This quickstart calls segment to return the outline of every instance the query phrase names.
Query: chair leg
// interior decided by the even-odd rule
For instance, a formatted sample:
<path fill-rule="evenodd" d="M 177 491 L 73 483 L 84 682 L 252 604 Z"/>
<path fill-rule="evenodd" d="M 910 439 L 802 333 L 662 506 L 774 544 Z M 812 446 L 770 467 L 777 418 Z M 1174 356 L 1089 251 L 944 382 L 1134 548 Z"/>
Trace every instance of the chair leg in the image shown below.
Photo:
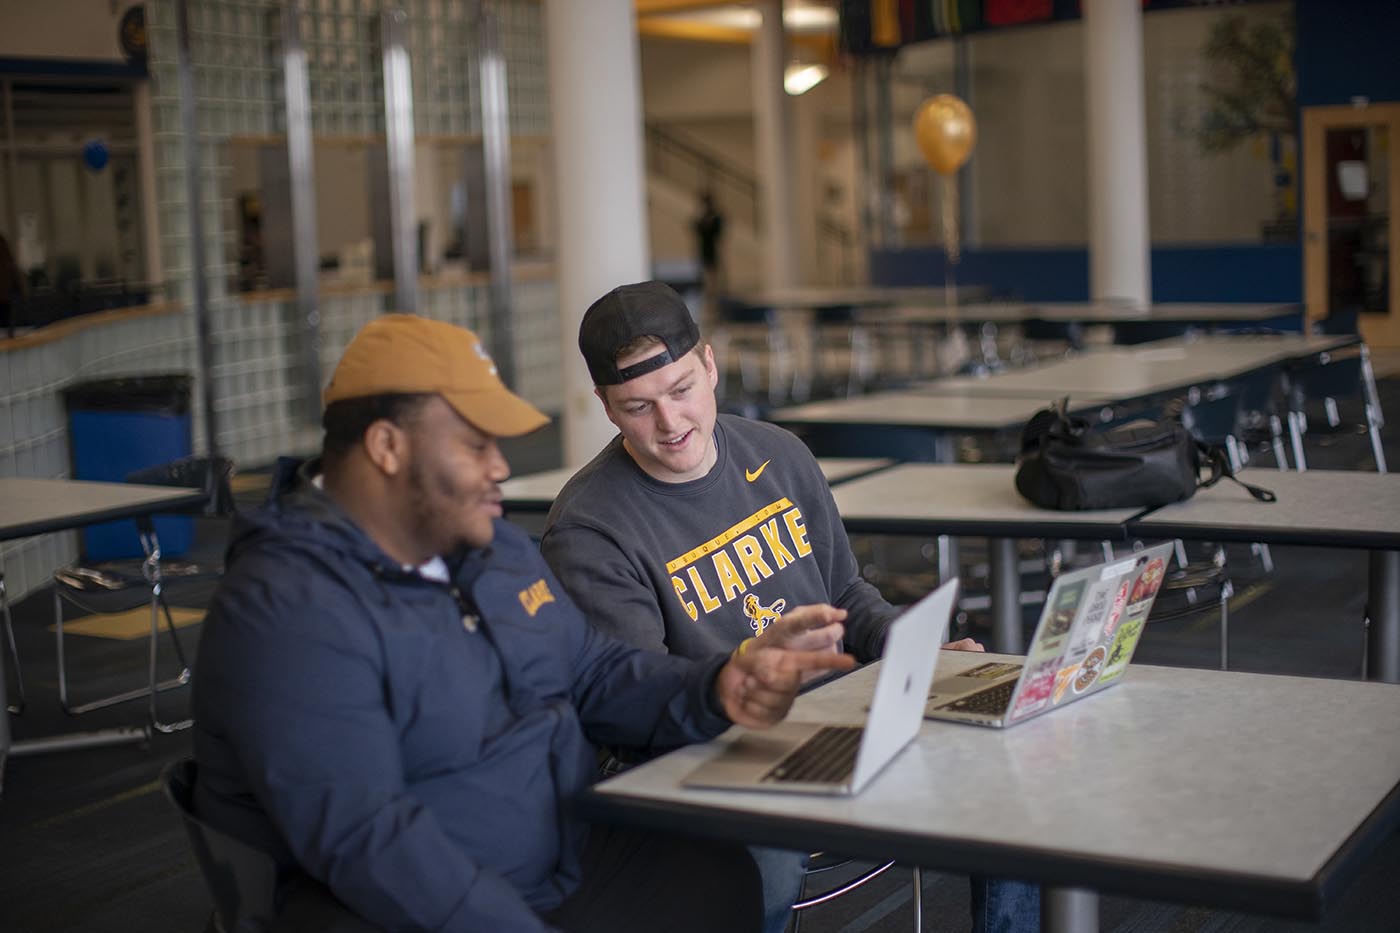
<path fill-rule="evenodd" d="M 63 596 L 56 584 L 54 591 L 54 611 L 58 690 L 60 703 L 65 712 L 71 715 L 82 715 L 91 711 L 150 696 L 152 689 L 152 683 L 116 694 L 75 705 L 69 702 L 68 693 L 64 628 Z M 180 669 L 176 676 L 154 683 L 155 692 L 163 692 L 183 686 L 189 682 L 191 674 L 173 624 L 173 620 L 163 596 L 156 593 L 153 597 L 153 616 L 158 620 L 160 612 L 164 613 L 173 639 Z M 155 653 L 157 625 L 153 624 L 149 653 L 153 657 Z M 89 608 L 68 596 L 70 602 L 83 609 Z M 158 728 L 164 725 L 153 722 Z"/>
<path fill-rule="evenodd" d="M 3 574 L 0 571 L 0 611 L 3 615 L 3 620 L 6 639 L 15 672 L 15 679 L 18 697 L 17 703 L 9 705 L 8 696 L 3 698 L 9 713 L 17 715 L 22 714 L 26 706 L 26 698 L 20 661 L 13 629 L 11 610 Z M 1 665 L 4 658 L 0 658 Z"/>
<path fill-rule="evenodd" d="M 1291 410 L 1288 415 L 1288 424 L 1291 443 L 1293 452 L 1295 467 L 1298 472 L 1306 471 L 1307 467 L 1302 441 L 1302 434 L 1305 429 L 1305 417 L 1302 411 Z"/>
<path fill-rule="evenodd" d="M 189 682 L 190 672 L 168 604 L 163 595 L 163 581 L 160 564 L 160 547 L 154 526 L 147 517 L 138 521 L 141 544 L 147 556 L 141 569 L 151 588 L 151 630 L 149 644 L 148 712 L 151 726 L 159 732 L 167 734 L 191 727 L 194 720 L 188 719 L 166 723 L 159 719 L 156 703 L 161 687 L 157 678 L 158 636 L 160 616 L 163 612 L 181 670 L 175 679 L 177 686 Z"/>
<path fill-rule="evenodd" d="M 1368 432 L 1370 438 L 1373 456 L 1379 473 L 1387 473 L 1386 460 L 1379 430 L 1382 422 L 1369 402 L 1365 407 Z"/>
<path fill-rule="evenodd" d="M 913 927 L 914 933 L 921 933 L 922 927 L 923 901 L 923 880 L 921 867 L 915 866 L 913 870 Z"/>
<path fill-rule="evenodd" d="M 1230 580 L 1224 579 L 1221 584 L 1219 601 L 1220 605 L 1220 669 L 1224 671 L 1228 670 L 1228 600 L 1233 594 L 1233 587 Z"/>

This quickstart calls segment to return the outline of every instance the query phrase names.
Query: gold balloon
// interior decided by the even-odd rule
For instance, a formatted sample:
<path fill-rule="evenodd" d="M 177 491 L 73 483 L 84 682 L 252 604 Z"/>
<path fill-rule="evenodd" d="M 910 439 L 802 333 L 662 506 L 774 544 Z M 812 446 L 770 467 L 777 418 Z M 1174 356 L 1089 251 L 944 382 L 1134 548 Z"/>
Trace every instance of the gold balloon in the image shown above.
<path fill-rule="evenodd" d="M 934 171 L 942 175 L 949 175 L 957 171 L 970 155 L 976 142 L 976 124 L 970 108 L 957 96 L 946 94 L 940 94 L 929 98 L 921 104 L 915 116 L 913 126 L 916 138 L 925 158 Z"/>

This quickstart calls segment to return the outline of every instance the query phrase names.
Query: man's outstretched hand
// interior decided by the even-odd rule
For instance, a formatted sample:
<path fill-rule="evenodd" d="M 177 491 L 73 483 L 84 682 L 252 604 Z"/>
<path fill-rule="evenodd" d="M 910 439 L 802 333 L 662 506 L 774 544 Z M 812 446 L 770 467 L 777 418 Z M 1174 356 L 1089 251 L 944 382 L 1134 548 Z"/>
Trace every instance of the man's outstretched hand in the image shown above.
<path fill-rule="evenodd" d="M 787 713 L 805 677 L 831 671 L 848 671 L 856 666 L 853 656 L 836 653 L 830 649 L 807 651 L 789 650 L 773 646 L 759 647 L 761 639 L 746 641 L 719 671 L 715 681 L 715 695 L 724 713 L 733 723 L 752 728 L 763 728 L 781 721 Z"/>
<path fill-rule="evenodd" d="M 752 647 L 774 647 L 798 651 L 836 651 L 844 633 L 843 623 L 848 611 L 825 604 L 812 604 L 791 608 L 766 627 Z"/>

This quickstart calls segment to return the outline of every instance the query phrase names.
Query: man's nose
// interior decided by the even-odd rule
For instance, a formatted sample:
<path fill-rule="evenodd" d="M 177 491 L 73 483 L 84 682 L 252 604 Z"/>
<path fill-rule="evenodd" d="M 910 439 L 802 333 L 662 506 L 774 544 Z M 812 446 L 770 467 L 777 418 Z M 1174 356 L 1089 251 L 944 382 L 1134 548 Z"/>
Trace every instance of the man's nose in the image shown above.
<path fill-rule="evenodd" d="M 491 444 L 490 458 L 488 464 L 488 474 L 491 480 L 498 483 L 507 480 L 511 473 L 509 464 L 499 445 L 493 440 Z"/>
<path fill-rule="evenodd" d="M 665 432 L 677 422 L 677 412 L 668 399 L 655 403 L 655 423 L 659 431 Z"/>

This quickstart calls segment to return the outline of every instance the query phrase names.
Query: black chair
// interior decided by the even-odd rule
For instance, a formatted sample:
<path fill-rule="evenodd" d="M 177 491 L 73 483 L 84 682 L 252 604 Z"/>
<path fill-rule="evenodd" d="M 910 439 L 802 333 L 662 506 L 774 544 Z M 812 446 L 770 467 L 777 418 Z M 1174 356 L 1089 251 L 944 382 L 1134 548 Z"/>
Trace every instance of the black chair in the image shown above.
<path fill-rule="evenodd" d="M 260 933 L 270 929 L 276 916 L 277 866 L 270 855 L 210 826 L 195 815 L 193 808 L 193 794 L 197 764 L 190 758 L 169 763 L 162 771 L 161 780 L 164 792 L 179 814 L 213 903 L 213 912 L 206 927 L 206 933 Z"/>
<path fill-rule="evenodd" d="M 63 568 L 54 573 L 53 603 L 59 700 L 65 711 L 74 716 L 136 699 L 148 698 L 150 723 L 155 730 L 167 733 L 190 727 L 191 720 L 161 721 L 156 708 L 157 694 L 185 685 L 190 680 L 190 671 L 164 591 L 160 547 L 150 515 L 136 519 L 144 556 L 139 577 L 89 568 Z M 152 616 L 148 655 L 148 682 L 143 686 L 76 704 L 69 701 L 64 632 L 64 602 L 68 602 L 89 613 L 111 610 L 124 592 L 137 590 L 148 595 Z M 206 496 L 205 515 L 228 515 L 234 507 L 230 483 L 232 462 L 223 457 L 187 457 L 127 474 L 126 482 L 202 489 Z M 165 680 L 158 679 L 157 666 L 159 623 L 162 615 L 179 665 L 178 673 Z"/>

